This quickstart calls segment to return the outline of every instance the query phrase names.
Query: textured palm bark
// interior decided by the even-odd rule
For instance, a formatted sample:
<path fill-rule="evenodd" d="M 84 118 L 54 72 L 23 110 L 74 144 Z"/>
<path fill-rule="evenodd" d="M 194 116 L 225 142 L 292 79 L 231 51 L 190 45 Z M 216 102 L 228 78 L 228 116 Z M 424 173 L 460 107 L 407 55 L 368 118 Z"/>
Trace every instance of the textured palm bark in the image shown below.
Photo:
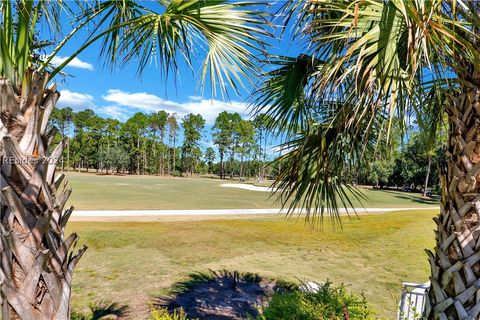
<path fill-rule="evenodd" d="M 480 87 L 463 88 L 463 95 L 449 96 L 447 104 L 447 111 L 449 118 L 449 136 L 446 167 L 442 175 L 442 197 L 440 211 L 440 215 L 434 219 L 437 226 L 436 235 L 436 246 L 433 252 L 427 251 L 431 266 L 431 287 L 429 291 L 429 306 L 426 312 L 428 319 L 480 319 L 480 163 Z"/>
<path fill-rule="evenodd" d="M 85 245 L 76 252 L 72 252 L 77 242 L 77 235 L 73 234 L 65 239 L 64 234 L 66 224 L 74 208 L 63 210 L 71 191 L 63 181 L 64 175 L 55 175 L 56 165 L 62 154 L 64 142 L 52 149 L 48 148 L 56 133 L 54 129 L 47 131 L 48 119 L 60 95 L 54 85 L 46 89 L 49 74 L 43 74 L 30 70 L 22 88 L 15 89 L 8 80 L 0 78 L 0 153 L 1 160 L 0 225 L 0 288 L 3 319 L 21 319 L 25 320 L 40 319 L 70 319 L 70 302 L 72 275 L 74 267 L 86 249 Z"/>

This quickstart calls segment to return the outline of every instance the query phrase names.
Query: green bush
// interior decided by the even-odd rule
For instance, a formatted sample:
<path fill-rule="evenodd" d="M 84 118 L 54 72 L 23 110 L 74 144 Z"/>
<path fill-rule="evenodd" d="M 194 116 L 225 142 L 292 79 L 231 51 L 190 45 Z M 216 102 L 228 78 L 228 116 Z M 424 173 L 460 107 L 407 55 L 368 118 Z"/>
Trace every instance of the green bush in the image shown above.
<path fill-rule="evenodd" d="M 182 309 L 178 312 L 174 311 L 171 315 L 167 309 L 154 309 L 151 311 L 149 320 L 188 320 Z"/>
<path fill-rule="evenodd" d="M 175 170 L 171 172 L 171 175 L 174 177 L 181 177 L 182 175 L 183 174 L 179 171 L 177 170 Z"/>
<path fill-rule="evenodd" d="M 111 303 L 107 301 L 101 301 L 94 303 L 89 304 L 89 312 L 82 313 L 74 310 L 71 315 L 71 320 L 88 320 L 111 319 L 116 319 L 119 317 L 124 317 L 129 314 L 129 310 L 127 305 L 123 305 L 118 303 Z"/>
<path fill-rule="evenodd" d="M 365 320 L 374 319 L 373 312 L 368 306 L 364 297 L 348 293 L 343 285 L 336 287 L 329 282 L 319 287 L 318 291 L 314 292 L 304 292 L 299 290 L 295 290 L 291 292 L 282 292 L 274 294 L 269 304 L 263 311 L 258 320 L 343 320 L 347 319 L 354 320 Z"/>

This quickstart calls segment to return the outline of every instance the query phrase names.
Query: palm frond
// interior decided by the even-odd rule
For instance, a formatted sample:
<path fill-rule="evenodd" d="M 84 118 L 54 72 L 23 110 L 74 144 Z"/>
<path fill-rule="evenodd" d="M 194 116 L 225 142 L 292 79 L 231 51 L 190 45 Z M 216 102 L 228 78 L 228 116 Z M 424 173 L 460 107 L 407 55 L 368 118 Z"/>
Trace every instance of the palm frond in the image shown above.
<path fill-rule="evenodd" d="M 245 87 L 247 82 L 253 82 L 252 77 L 258 74 L 258 57 L 265 45 L 264 40 L 272 36 L 264 29 L 268 24 L 265 14 L 260 9 L 266 3 L 194 0 L 196 1 L 159 1 L 160 10 L 155 10 L 145 7 L 139 2 L 130 0 L 97 2 L 91 5 L 76 0 L 77 9 L 73 10 L 63 1 L 38 0 L 40 1 L 1 1 L 0 6 L 2 13 L 0 31 L 0 73 L 16 83 L 15 87 L 19 88 L 25 71 L 31 66 L 35 51 L 41 48 L 46 51 L 52 43 L 37 41 L 36 32 L 39 27 L 46 27 L 46 31 L 59 35 L 62 12 L 72 14 L 72 28 L 69 34 L 59 41 L 47 57 L 35 61 L 40 71 L 49 70 L 51 79 L 60 72 L 68 63 L 96 41 L 102 41 L 100 54 L 109 66 L 124 65 L 132 61 L 137 63 L 139 76 L 152 62 L 157 61 L 165 78 L 171 75 L 177 77 L 180 67 L 180 61 L 185 61 L 195 73 L 194 65 L 201 65 L 199 81 L 202 90 L 206 87 L 208 79 L 214 96 L 218 88 L 223 95 L 228 94 L 229 87 L 238 92 L 240 86 Z M 84 42 L 80 44 L 77 51 L 72 54 L 58 66 L 51 66 L 50 62 L 80 30 L 84 30 L 88 26 L 88 32 Z"/>
<path fill-rule="evenodd" d="M 312 3 L 305 1 L 297 2 L 289 1 L 282 7 L 286 25 L 290 24 L 295 37 L 307 42 L 304 48 L 305 56 L 310 57 L 311 67 L 302 69 L 303 75 L 294 73 L 301 65 L 301 60 L 291 60 L 283 66 L 278 67 L 278 61 L 272 60 L 276 69 L 267 73 L 255 96 L 254 103 L 260 112 L 270 114 L 283 130 L 293 132 L 285 146 L 288 152 L 283 156 L 284 165 L 275 185 L 282 190 L 283 204 L 292 199 L 290 208 L 304 207 L 322 216 L 327 211 L 337 218 L 339 205 L 349 206 L 348 182 L 342 175 L 346 168 L 361 164 L 365 157 L 365 147 L 377 149 L 379 144 L 389 144 L 391 132 L 394 128 L 400 135 L 407 131 L 406 118 L 412 116 L 426 120 L 431 124 L 437 124 L 439 119 L 425 116 L 436 112 L 433 100 L 439 98 L 438 94 L 429 94 L 432 88 L 453 89 L 460 83 L 455 73 L 465 73 L 471 63 L 478 65 L 479 51 L 476 47 L 479 38 L 474 31 L 479 24 L 475 22 L 475 13 L 461 1 L 408 1 L 354 0 L 350 1 L 328 0 L 319 0 Z M 297 80 L 292 84 L 289 77 Z"/>
<path fill-rule="evenodd" d="M 0 19 L 1 23 L 0 32 L 0 74 L 5 77 L 11 80 L 16 90 L 23 85 L 26 86 L 29 84 L 23 83 L 25 73 L 32 65 L 36 65 L 42 63 L 38 58 L 37 50 L 50 46 L 53 43 L 40 40 L 37 33 L 40 28 L 46 33 L 50 33 L 56 36 L 60 34 L 61 27 L 60 17 L 62 11 L 71 12 L 70 8 L 65 1 L 50 1 L 46 0 L 30 1 L 13 1 L 7 0 L 0 3 L 0 8 L 1 14 Z"/>
<path fill-rule="evenodd" d="M 322 62 L 308 55 L 301 55 L 296 58 L 281 56 L 268 58 L 270 65 L 278 68 L 268 72 L 264 76 L 264 80 L 253 94 L 254 99 L 252 103 L 255 107 L 255 113 L 267 115 L 266 119 L 271 119 L 264 124 L 271 131 L 295 132 L 305 127 L 310 117 L 312 110 L 308 106 L 308 87 L 314 80 L 316 71 L 320 68 Z"/>
<path fill-rule="evenodd" d="M 354 208 L 352 200 L 356 199 L 361 204 L 365 198 L 360 190 L 350 184 L 347 174 L 356 168 L 365 164 L 364 153 L 374 153 L 382 136 L 379 133 L 382 123 L 376 123 L 375 127 L 369 128 L 372 124 L 369 118 L 357 123 L 358 130 L 352 130 L 345 124 L 351 119 L 350 110 L 345 110 L 344 104 L 332 102 L 328 108 L 324 105 L 315 110 L 323 122 L 310 121 L 304 129 L 296 132 L 292 138 L 280 147 L 286 153 L 277 160 L 281 163 L 282 169 L 274 184 L 275 190 L 279 190 L 282 203 L 285 204 L 289 203 L 289 214 L 293 214 L 296 209 L 306 210 L 306 219 L 312 223 L 322 222 L 325 215 L 332 217 L 334 224 L 341 225 L 339 208 Z M 372 132 L 367 135 L 365 131 Z M 383 123 L 387 119 L 383 117 Z"/>
<path fill-rule="evenodd" d="M 180 61 L 186 62 L 192 70 L 196 72 L 193 66 L 202 59 L 200 73 L 200 85 L 203 91 L 208 79 L 214 97 L 218 87 L 222 95 L 227 94 L 227 89 L 231 88 L 236 91 L 258 73 L 258 55 L 262 52 L 265 42 L 271 35 L 264 29 L 268 24 L 265 14 L 259 10 L 265 3 L 255 2 L 240 2 L 196 0 L 194 1 L 165 1 L 160 3 L 166 7 L 158 11 L 141 7 L 135 1 L 109 2 L 92 9 L 86 16 L 101 13 L 103 17 L 97 25 L 99 32 L 85 43 L 73 57 L 98 38 L 103 38 L 102 54 L 106 59 L 107 65 L 119 64 L 124 65 L 134 60 L 138 63 L 137 71 L 139 76 L 152 62 L 156 62 L 165 78 L 178 74 Z"/>

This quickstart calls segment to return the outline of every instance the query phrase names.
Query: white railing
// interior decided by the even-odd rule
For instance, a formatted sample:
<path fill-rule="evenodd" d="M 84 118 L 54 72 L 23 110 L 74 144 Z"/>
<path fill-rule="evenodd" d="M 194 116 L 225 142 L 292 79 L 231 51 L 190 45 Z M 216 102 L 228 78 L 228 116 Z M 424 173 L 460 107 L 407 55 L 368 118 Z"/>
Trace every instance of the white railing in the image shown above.
<path fill-rule="evenodd" d="M 402 294 L 398 314 L 398 320 L 414 320 L 421 319 L 424 310 L 426 305 L 427 295 L 427 291 L 430 286 L 430 282 L 422 284 L 410 283 L 404 282 L 406 283 L 402 283 Z"/>

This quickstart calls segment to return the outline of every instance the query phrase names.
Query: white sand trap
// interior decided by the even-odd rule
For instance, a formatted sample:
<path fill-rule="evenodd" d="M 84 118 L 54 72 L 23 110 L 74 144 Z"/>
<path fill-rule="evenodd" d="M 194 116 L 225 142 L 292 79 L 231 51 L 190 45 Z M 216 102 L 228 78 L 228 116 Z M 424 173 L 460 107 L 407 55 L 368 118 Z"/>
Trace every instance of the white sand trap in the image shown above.
<path fill-rule="evenodd" d="M 120 186 L 128 186 L 131 184 L 127 183 L 115 183 L 115 185 Z"/>
<path fill-rule="evenodd" d="M 233 188 L 245 189 L 246 190 L 264 192 L 271 192 L 276 190 L 269 187 L 256 186 L 249 184 L 223 184 L 220 186 L 224 187 Z"/>

